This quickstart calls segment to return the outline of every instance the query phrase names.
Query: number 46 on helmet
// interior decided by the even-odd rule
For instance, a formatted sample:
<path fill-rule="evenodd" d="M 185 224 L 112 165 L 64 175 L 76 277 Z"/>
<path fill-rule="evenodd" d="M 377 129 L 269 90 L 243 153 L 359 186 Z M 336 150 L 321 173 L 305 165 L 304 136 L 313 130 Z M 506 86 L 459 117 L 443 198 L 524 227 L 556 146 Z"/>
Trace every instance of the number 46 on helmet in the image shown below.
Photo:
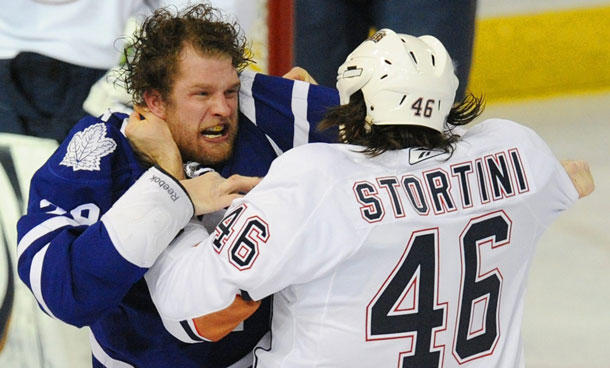
<path fill-rule="evenodd" d="M 453 105 L 457 88 L 459 83 L 450 57 L 446 49 L 438 39 L 429 35 L 418 37 L 396 33 L 389 29 L 382 29 L 358 46 L 338 69 L 337 83 L 341 106 L 349 103 L 350 96 L 358 90 L 362 91 L 367 109 L 367 122 L 377 125 L 416 125 L 428 127 L 443 132 L 446 119 Z"/>

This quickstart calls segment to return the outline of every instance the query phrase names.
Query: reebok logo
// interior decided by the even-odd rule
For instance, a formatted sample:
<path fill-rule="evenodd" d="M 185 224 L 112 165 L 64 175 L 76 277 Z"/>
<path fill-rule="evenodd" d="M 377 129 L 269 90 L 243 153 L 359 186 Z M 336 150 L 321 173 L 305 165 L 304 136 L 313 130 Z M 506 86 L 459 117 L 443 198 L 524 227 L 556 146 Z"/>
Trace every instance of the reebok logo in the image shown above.
<path fill-rule="evenodd" d="M 157 184 L 161 188 L 167 192 L 172 200 L 174 202 L 180 198 L 173 188 L 166 182 L 161 178 L 155 175 L 154 174 L 150 181 Z"/>

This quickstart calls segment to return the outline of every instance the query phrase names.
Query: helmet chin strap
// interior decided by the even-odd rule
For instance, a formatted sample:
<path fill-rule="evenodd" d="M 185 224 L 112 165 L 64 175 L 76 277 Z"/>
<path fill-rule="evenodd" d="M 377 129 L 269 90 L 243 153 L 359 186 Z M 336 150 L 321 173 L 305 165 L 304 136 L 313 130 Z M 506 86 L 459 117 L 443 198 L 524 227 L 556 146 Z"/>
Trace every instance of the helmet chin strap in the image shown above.
<path fill-rule="evenodd" d="M 373 123 L 373 118 L 369 115 L 367 114 L 365 118 L 365 126 L 364 124 L 365 131 L 367 134 L 371 132 Z"/>
<path fill-rule="evenodd" d="M 342 143 L 348 143 L 345 136 L 345 126 L 344 124 L 340 124 L 338 127 L 338 133 L 339 141 Z"/>

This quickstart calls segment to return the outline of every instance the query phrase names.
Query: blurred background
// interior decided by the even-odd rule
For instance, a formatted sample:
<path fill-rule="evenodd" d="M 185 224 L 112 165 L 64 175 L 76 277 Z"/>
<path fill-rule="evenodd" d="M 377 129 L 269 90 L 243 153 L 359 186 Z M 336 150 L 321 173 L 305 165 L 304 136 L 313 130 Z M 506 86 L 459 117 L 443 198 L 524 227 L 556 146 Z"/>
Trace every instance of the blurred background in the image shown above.
<path fill-rule="evenodd" d="M 540 241 L 532 267 L 526 301 L 523 334 L 527 367 L 533 368 L 595 368 L 610 367 L 610 290 L 610 219 L 606 212 L 610 205 L 610 150 L 607 143 L 610 136 L 610 0 L 478 0 L 473 28 L 472 57 L 467 86 L 475 94 L 484 94 L 488 107 L 478 121 L 491 117 L 507 118 L 532 127 L 544 138 L 559 159 L 584 159 L 590 162 L 597 186 L 593 195 L 578 202 L 555 222 Z M 0 277 L 0 367 L 28 368 L 47 367 L 86 367 L 91 365 L 87 329 L 78 329 L 53 321 L 41 312 L 28 291 L 15 276 L 16 221 L 24 210 L 31 176 L 57 146 L 56 140 L 0 133 Z M 287 72 L 295 63 L 295 41 L 294 32 L 298 10 L 292 0 L 217 0 L 211 2 L 239 21 L 250 41 L 257 63 L 250 67 L 256 71 L 277 75 Z M 93 114 L 126 97 L 119 91 L 109 90 L 107 84 L 90 96 L 90 108 L 86 111 Z M 10 25 L 0 22 L 0 31 Z M 323 58 L 325 53 L 312 50 Z M 125 28 L 127 35 L 133 23 Z M 310 32 L 325 32 L 313 28 Z"/>

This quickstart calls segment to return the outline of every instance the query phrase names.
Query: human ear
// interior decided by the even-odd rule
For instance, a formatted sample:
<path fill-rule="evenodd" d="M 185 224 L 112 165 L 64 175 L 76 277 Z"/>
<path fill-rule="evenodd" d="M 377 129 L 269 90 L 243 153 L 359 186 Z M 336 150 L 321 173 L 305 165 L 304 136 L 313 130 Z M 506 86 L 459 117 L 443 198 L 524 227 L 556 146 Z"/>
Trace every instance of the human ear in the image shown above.
<path fill-rule="evenodd" d="M 164 100 L 160 93 L 156 90 L 144 91 L 143 98 L 149 110 L 155 115 L 164 120 L 166 119 L 166 105 Z"/>

